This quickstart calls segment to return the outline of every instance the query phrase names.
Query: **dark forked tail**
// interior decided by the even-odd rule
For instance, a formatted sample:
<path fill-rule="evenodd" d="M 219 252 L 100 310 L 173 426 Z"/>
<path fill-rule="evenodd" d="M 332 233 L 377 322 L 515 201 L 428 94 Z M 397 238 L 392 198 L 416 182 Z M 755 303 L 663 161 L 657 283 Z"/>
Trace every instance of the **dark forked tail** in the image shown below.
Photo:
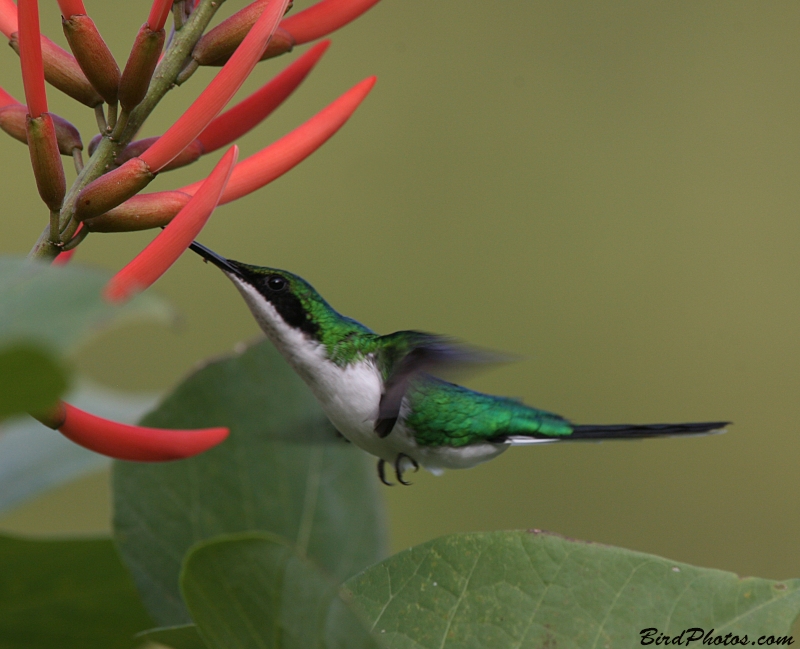
<path fill-rule="evenodd" d="M 569 436 L 574 439 L 596 440 L 609 439 L 634 439 L 667 436 L 702 435 L 723 431 L 731 422 L 701 422 L 697 423 L 665 424 L 631 425 L 626 424 L 614 425 L 573 425 L 573 433 Z"/>
<path fill-rule="evenodd" d="M 605 425 L 572 425 L 572 433 L 567 435 L 552 436 L 536 435 L 527 436 L 517 435 L 507 436 L 506 441 L 514 445 L 527 445 L 553 442 L 619 440 L 642 439 L 658 437 L 691 436 L 705 435 L 725 432 L 725 427 L 732 422 L 705 422 L 674 424 L 657 424 L 635 425 L 627 424 Z"/>

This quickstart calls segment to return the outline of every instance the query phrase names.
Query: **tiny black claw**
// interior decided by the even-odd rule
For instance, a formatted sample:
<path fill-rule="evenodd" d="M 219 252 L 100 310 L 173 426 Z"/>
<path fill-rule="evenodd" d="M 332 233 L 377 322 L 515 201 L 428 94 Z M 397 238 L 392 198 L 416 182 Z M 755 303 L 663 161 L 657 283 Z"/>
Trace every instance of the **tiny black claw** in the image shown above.
<path fill-rule="evenodd" d="M 394 465 L 396 477 L 398 482 L 406 486 L 410 486 L 412 483 L 408 482 L 403 479 L 403 473 L 401 466 L 402 458 L 407 458 L 411 462 L 415 472 L 419 470 L 419 465 L 415 459 L 403 453 L 399 453 L 396 458 Z"/>
<path fill-rule="evenodd" d="M 387 486 L 394 486 L 394 483 L 387 482 L 385 475 L 385 466 L 386 462 L 382 459 L 379 459 L 377 465 L 378 476 L 382 483 Z"/>

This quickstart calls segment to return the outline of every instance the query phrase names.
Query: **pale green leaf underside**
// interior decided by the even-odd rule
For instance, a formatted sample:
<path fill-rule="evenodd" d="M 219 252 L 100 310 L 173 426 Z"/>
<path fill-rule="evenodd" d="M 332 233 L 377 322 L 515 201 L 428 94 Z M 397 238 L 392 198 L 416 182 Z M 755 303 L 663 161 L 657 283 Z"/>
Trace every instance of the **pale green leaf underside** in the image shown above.
<path fill-rule="evenodd" d="M 102 290 L 111 277 L 110 273 L 74 264 L 61 267 L 54 267 L 18 258 L 0 256 L 0 347 L 23 340 L 48 349 L 67 351 L 82 343 L 92 334 L 118 323 L 134 318 L 165 320 L 171 318 L 171 310 L 152 294 L 143 294 L 122 306 L 113 306 L 102 299 Z"/>
<path fill-rule="evenodd" d="M 800 609 L 800 579 L 778 582 L 753 578 L 740 579 L 733 573 L 700 568 L 618 548 L 568 540 L 554 535 L 536 532 L 497 532 L 451 535 L 401 552 L 346 582 L 345 586 L 387 647 L 407 649 L 531 649 L 540 647 L 621 649 L 640 645 L 640 630 L 653 627 L 672 636 L 690 628 L 715 629 L 715 634 L 747 634 L 751 640 L 763 634 L 787 634 Z"/>

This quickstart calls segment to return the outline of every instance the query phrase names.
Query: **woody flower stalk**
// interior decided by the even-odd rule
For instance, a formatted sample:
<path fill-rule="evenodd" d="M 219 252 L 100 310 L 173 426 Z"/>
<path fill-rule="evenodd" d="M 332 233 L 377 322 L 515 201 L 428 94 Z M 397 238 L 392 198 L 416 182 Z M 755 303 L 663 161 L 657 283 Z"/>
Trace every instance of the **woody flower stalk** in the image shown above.
<path fill-rule="evenodd" d="M 184 251 L 219 204 L 230 202 L 267 184 L 296 165 L 330 138 L 349 118 L 373 87 L 375 78 L 367 78 L 296 129 L 237 165 L 238 148 L 230 148 L 207 178 L 174 190 L 145 194 L 138 193 L 158 174 L 183 166 L 228 145 L 258 125 L 298 87 L 328 48 L 330 42 L 319 43 L 247 98 L 220 114 L 258 63 L 325 36 L 367 11 L 378 0 L 323 0 L 294 15 L 287 15 L 291 0 L 257 0 L 209 29 L 221 0 L 198 0 L 194 3 L 154 0 L 122 68 L 118 65 L 81 0 L 58 0 L 70 54 L 39 33 L 38 0 L 0 0 L 0 30 L 20 57 L 26 103 L 22 104 L 0 87 L 0 128 L 28 146 L 39 193 L 49 212 L 48 223 L 29 257 L 64 263 L 91 232 L 122 232 L 157 227 L 164 228 L 147 248 L 113 277 L 103 296 L 112 303 L 121 302 L 152 284 Z M 190 456 L 223 441 L 228 430 L 169 431 L 128 426 L 98 418 L 62 402 L 50 413 L 36 416 L 77 443 L 119 459 L 158 461 Z M 148 117 L 171 88 L 186 83 L 200 65 L 222 66 L 210 84 L 162 136 L 133 141 Z M 84 161 L 82 137 L 71 123 L 48 112 L 45 81 L 95 111 L 99 131 L 91 143 L 88 160 Z M 60 155 L 72 156 L 79 176 L 67 188 Z M 165 50 L 166 21 L 173 12 L 172 33 Z"/>

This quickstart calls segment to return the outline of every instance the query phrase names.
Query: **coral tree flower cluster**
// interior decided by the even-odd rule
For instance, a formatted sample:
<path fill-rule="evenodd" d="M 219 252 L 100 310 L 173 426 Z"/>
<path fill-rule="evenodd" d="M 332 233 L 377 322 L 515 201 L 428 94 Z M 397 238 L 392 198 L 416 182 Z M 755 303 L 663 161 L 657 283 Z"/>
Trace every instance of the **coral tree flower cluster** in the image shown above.
<path fill-rule="evenodd" d="M 319 42 L 255 92 L 226 111 L 222 111 L 258 64 L 322 37 L 354 20 L 379 0 L 322 0 L 290 16 L 291 0 L 256 0 L 209 28 L 220 0 L 153 0 L 147 18 L 137 34 L 125 65 L 120 68 L 81 0 L 57 0 L 70 53 L 40 34 L 38 0 L 0 0 L 0 31 L 20 58 L 25 100 L 23 104 L 0 87 L 0 129 L 28 146 L 36 185 L 49 213 L 46 227 L 30 256 L 64 265 L 88 234 L 162 228 L 150 244 L 111 279 L 104 291 L 105 300 L 115 303 L 125 301 L 157 280 L 192 242 L 218 205 L 233 201 L 266 185 L 302 161 L 341 128 L 372 89 L 375 77 L 361 81 L 305 123 L 255 154 L 238 162 L 238 147 L 230 145 L 262 121 L 293 93 L 328 49 L 329 41 Z M 136 461 L 166 461 L 192 456 L 223 442 L 229 429 L 167 430 L 133 426 L 102 419 L 61 401 L 51 412 L 35 416 L 76 443 L 114 458 Z M 199 66 L 222 66 L 218 73 L 192 104 L 162 136 L 134 140 L 151 111 L 170 89 L 186 82 Z M 45 82 L 94 110 L 99 132 L 89 144 L 87 162 L 81 135 L 71 123 L 48 110 Z M 208 177 L 170 191 L 140 193 L 158 174 L 187 164 L 229 146 Z M 67 187 L 61 155 L 72 158 L 78 175 L 72 187 Z M 172 14 L 172 26 L 167 37 L 167 21 Z"/>

